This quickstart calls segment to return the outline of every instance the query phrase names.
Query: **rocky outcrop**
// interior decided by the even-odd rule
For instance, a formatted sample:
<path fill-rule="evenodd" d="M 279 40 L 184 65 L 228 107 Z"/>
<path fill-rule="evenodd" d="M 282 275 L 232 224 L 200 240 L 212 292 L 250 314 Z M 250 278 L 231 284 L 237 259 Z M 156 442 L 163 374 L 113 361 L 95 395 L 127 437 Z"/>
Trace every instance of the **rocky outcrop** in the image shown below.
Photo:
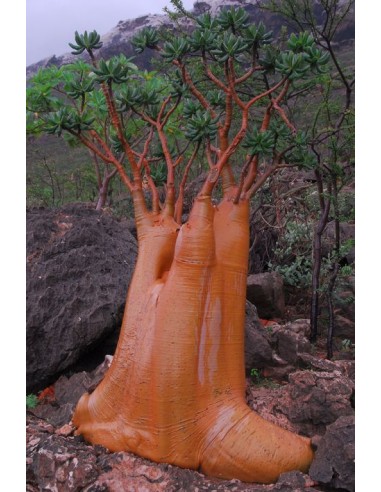
<path fill-rule="evenodd" d="M 120 327 L 127 290 L 134 268 L 137 252 L 137 241 L 122 224 L 106 214 L 82 205 L 72 205 L 52 210 L 37 209 L 28 211 L 27 216 L 27 326 L 26 330 L 27 362 L 27 392 L 36 391 L 55 381 L 60 373 L 74 364 L 104 339 Z"/>

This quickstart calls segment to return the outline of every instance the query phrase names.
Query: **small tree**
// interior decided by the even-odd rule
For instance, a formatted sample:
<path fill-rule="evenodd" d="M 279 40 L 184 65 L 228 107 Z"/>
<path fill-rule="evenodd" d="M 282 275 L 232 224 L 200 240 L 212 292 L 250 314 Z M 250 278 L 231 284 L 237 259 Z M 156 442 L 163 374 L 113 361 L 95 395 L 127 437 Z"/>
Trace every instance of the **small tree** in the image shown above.
<path fill-rule="evenodd" d="M 162 43 L 155 28 L 144 28 L 133 41 L 137 53 L 149 48 L 156 51 L 166 68 L 161 79 L 150 78 L 132 68 L 130 62 L 121 56 L 99 61 L 94 54 L 101 44 L 96 32 L 75 35 L 74 54 L 88 53 L 92 68 L 81 80 L 81 104 L 69 105 L 73 95 L 67 91 L 59 109 L 45 116 L 45 130 L 57 134 L 67 132 L 85 145 L 102 160 L 114 166 L 133 199 L 139 248 L 135 272 L 129 289 L 119 342 L 110 370 L 95 391 L 82 397 L 72 418 L 78 432 L 93 443 L 99 443 L 113 451 L 128 450 L 158 462 L 167 462 L 221 477 L 268 483 L 276 480 L 280 473 L 296 469 L 307 471 L 313 456 L 310 440 L 287 431 L 263 419 L 249 409 L 245 401 L 244 330 L 247 268 L 249 244 L 249 201 L 270 175 L 284 167 L 309 161 L 305 138 L 291 122 L 283 105 L 289 91 L 322 69 L 327 60 L 308 35 L 291 35 L 285 51 L 278 50 L 263 24 L 249 24 L 246 12 L 240 8 L 224 10 L 216 17 L 204 14 L 195 19 L 195 27 L 191 34 L 178 33 Z M 185 184 L 196 156 L 203 156 L 208 172 L 186 223 L 181 223 Z M 106 104 L 110 123 L 107 132 L 101 131 L 88 107 L 93 93 L 99 95 Z M 161 200 L 153 177 L 158 171 L 158 151 L 165 164 L 165 199 Z M 151 205 L 147 205 L 143 189 L 143 175 L 151 192 Z M 136 139 L 131 128 L 138 128 L 140 138 Z M 182 145 L 173 145 L 173 134 Z"/>

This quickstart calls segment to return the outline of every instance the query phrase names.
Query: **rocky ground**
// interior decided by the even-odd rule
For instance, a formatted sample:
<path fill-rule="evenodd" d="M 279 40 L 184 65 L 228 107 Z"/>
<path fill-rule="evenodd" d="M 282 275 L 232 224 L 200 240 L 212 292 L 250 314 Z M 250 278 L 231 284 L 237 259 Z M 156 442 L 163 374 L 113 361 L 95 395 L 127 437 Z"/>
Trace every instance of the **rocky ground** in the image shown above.
<path fill-rule="evenodd" d="M 354 412 L 353 405 L 354 383 L 354 360 L 341 360 L 329 362 L 308 354 L 299 354 L 299 364 L 309 368 L 296 370 L 290 374 L 287 382 L 262 377 L 256 381 L 247 379 L 247 399 L 249 406 L 263 417 L 292 431 L 311 436 L 316 453 L 308 476 L 296 471 L 282 475 L 276 484 L 270 485 L 245 484 L 237 480 L 226 481 L 209 478 L 196 471 L 187 470 L 166 464 L 157 464 L 125 452 L 111 453 L 100 446 L 89 445 L 79 436 L 74 435 L 74 428 L 70 421 L 75 404 L 83 391 L 91 391 L 102 378 L 111 361 L 111 355 L 94 371 L 77 373 L 69 377 L 61 376 L 55 384 L 41 394 L 37 407 L 27 410 L 27 491 L 53 490 L 58 492 L 71 491 L 194 491 L 206 490 L 307 492 L 312 491 L 354 491 Z"/>
<path fill-rule="evenodd" d="M 246 484 L 237 480 L 225 481 L 213 479 L 195 471 L 182 469 L 166 464 L 157 464 L 128 453 L 110 453 L 100 446 L 89 445 L 79 436 L 75 436 L 70 417 L 81 394 L 93 390 L 103 377 L 111 361 L 116 341 L 128 283 L 132 272 L 137 250 L 133 226 L 83 206 L 72 205 L 55 210 L 32 210 L 27 213 L 27 369 L 27 392 L 38 394 L 38 406 L 27 409 L 26 421 L 27 455 L 27 491 L 34 491 L 177 491 L 228 490 L 235 491 L 281 491 L 285 492 L 312 491 L 354 491 L 354 392 L 355 362 L 352 348 L 337 341 L 334 361 L 325 360 L 325 344 L 312 346 L 308 340 L 309 322 L 305 319 L 281 320 L 284 303 L 281 283 L 275 278 L 249 276 L 246 312 L 246 347 L 247 401 L 249 406 L 263 417 L 289 430 L 311 437 L 316 453 L 308 476 L 298 472 L 283 474 L 275 485 Z M 251 295 L 267 306 L 272 298 L 273 312 L 264 313 L 277 321 L 263 322 L 264 308 L 249 303 Z M 343 335 L 345 340 L 351 337 L 353 326 L 346 323 L 349 327 Z"/>

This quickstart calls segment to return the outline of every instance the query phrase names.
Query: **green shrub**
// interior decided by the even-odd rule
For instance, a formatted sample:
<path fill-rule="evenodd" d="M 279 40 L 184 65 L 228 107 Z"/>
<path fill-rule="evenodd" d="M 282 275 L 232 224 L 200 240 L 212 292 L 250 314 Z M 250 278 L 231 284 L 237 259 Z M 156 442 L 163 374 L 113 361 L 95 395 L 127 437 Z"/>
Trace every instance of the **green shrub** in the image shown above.
<path fill-rule="evenodd" d="M 26 408 L 31 409 L 35 408 L 38 404 L 38 399 L 37 395 L 33 394 L 30 394 L 26 396 Z"/>

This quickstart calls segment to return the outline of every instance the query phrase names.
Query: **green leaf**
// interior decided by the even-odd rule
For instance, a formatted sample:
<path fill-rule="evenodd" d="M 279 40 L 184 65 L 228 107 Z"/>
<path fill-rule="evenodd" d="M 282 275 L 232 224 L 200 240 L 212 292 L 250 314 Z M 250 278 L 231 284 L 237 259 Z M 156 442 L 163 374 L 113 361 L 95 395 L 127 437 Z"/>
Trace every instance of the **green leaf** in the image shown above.
<path fill-rule="evenodd" d="M 37 395 L 33 394 L 30 394 L 26 396 L 26 408 L 32 409 L 36 407 L 38 404 L 38 399 Z"/>
<path fill-rule="evenodd" d="M 116 96 L 117 105 L 118 107 L 118 111 L 127 111 L 133 107 L 139 104 L 140 92 L 138 88 L 134 86 L 129 84 L 122 87 Z"/>
<path fill-rule="evenodd" d="M 146 48 L 155 49 L 159 43 L 159 39 L 158 35 L 157 30 L 151 27 L 145 27 L 132 38 L 131 42 L 134 47 L 136 53 L 142 53 Z"/>
<path fill-rule="evenodd" d="M 270 131 L 260 131 L 255 127 L 251 132 L 247 134 L 242 144 L 244 148 L 246 148 L 251 155 L 268 155 L 272 153 L 275 141 L 273 133 Z"/>
<path fill-rule="evenodd" d="M 80 114 L 76 113 L 74 109 L 66 107 L 63 107 L 58 111 L 49 115 L 46 121 L 45 128 L 46 133 L 60 136 L 63 131 L 72 131 L 79 132 L 87 130 L 91 128 L 95 118 L 85 113 Z"/>
<path fill-rule="evenodd" d="M 236 8 L 232 7 L 229 9 L 222 9 L 220 13 L 217 18 L 217 21 L 221 27 L 225 30 L 230 29 L 234 33 L 239 30 L 247 27 L 247 23 L 249 16 L 246 11 L 242 8 Z"/>
<path fill-rule="evenodd" d="M 82 53 L 86 50 L 86 51 L 90 52 L 96 49 L 100 49 L 103 44 L 100 40 L 100 36 L 95 30 L 89 33 L 85 30 L 84 34 L 79 34 L 78 31 L 75 31 L 75 40 L 77 44 L 69 43 L 69 46 L 73 49 L 72 54 L 74 55 L 78 55 Z"/>
<path fill-rule="evenodd" d="M 302 53 L 295 53 L 291 51 L 287 51 L 280 54 L 280 55 L 275 62 L 275 66 L 278 71 L 284 75 L 288 76 L 290 80 L 301 78 L 307 73 L 310 68 L 304 57 Z"/>
<path fill-rule="evenodd" d="M 186 38 L 176 38 L 172 41 L 168 41 L 164 43 L 163 50 L 161 56 L 169 62 L 176 60 L 180 60 L 185 54 L 191 50 L 191 46 Z"/>
<path fill-rule="evenodd" d="M 87 93 L 92 92 L 94 88 L 94 81 L 89 78 L 78 78 L 65 85 L 65 89 L 67 93 L 67 95 L 76 99 L 83 97 Z"/>
<path fill-rule="evenodd" d="M 273 40 L 272 35 L 272 31 L 266 32 L 265 25 L 261 22 L 257 25 L 253 24 L 243 31 L 243 37 L 246 43 L 250 46 L 262 46 L 270 44 Z"/>
<path fill-rule="evenodd" d="M 188 119 L 195 115 L 196 113 L 202 111 L 202 107 L 200 102 L 199 101 L 195 101 L 191 99 L 188 99 L 184 101 L 183 113 L 184 117 Z"/>
<path fill-rule="evenodd" d="M 187 122 L 185 134 L 191 141 L 200 141 L 204 139 L 211 139 L 215 137 L 217 133 L 218 129 L 218 118 L 213 119 L 209 112 L 205 111 L 199 110 L 188 119 Z"/>
<path fill-rule="evenodd" d="M 305 60 L 310 66 L 312 70 L 321 73 L 325 73 L 327 70 L 327 63 L 329 62 L 330 56 L 328 52 L 324 53 L 316 47 L 312 46 L 307 49 L 304 55 Z"/>
<path fill-rule="evenodd" d="M 214 46 L 216 33 L 209 29 L 197 29 L 193 31 L 192 35 L 189 40 L 190 47 L 194 51 L 207 51 L 211 50 Z"/>
<path fill-rule="evenodd" d="M 107 61 L 103 60 L 100 60 L 98 68 L 94 68 L 93 70 L 96 76 L 96 80 L 100 82 L 104 82 L 120 84 L 126 82 L 130 76 L 130 72 L 136 69 L 136 65 L 132 64 L 126 57 L 115 56 Z"/>
<path fill-rule="evenodd" d="M 235 58 L 242 53 L 248 49 L 248 45 L 242 38 L 235 35 L 231 33 L 226 33 L 222 36 L 219 36 L 216 40 L 215 44 L 215 48 L 211 50 L 211 52 L 219 62 L 223 62 L 230 58 Z"/>
<path fill-rule="evenodd" d="M 156 164 L 151 165 L 150 173 L 152 178 L 156 186 L 161 186 L 165 184 L 167 180 L 167 167 L 164 160 L 160 161 Z M 164 159 L 164 154 L 163 157 Z"/>
<path fill-rule="evenodd" d="M 220 26 L 216 18 L 213 18 L 209 12 L 205 12 L 207 13 L 202 14 L 196 18 L 196 21 L 199 26 L 203 29 L 214 31 L 220 30 Z"/>
<path fill-rule="evenodd" d="M 311 48 L 315 44 L 313 36 L 307 32 L 296 34 L 292 33 L 289 39 L 287 44 L 289 49 L 295 53 L 300 53 L 306 51 L 306 49 Z"/>

